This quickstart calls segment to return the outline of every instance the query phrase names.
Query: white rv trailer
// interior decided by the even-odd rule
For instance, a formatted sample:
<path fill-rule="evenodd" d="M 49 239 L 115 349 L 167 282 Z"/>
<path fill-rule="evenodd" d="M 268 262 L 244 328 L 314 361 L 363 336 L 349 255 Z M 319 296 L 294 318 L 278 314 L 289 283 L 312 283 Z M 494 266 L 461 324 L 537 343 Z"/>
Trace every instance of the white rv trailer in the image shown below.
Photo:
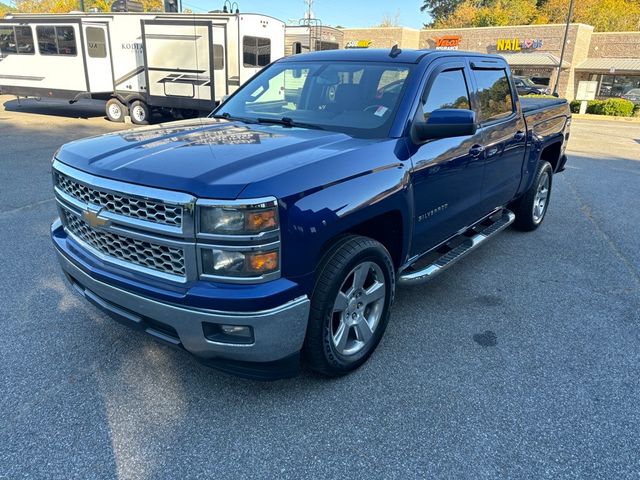
<path fill-rule="evenodd" d="M 344 33 L 339 29 L 319 24 L 310 23 L 302 25 L 287 25 L 285 28 L 285 55 L 291 55 L 310 52 L 343 48 L 344 38 Z M 303 21 L 309 22 L 307 19 Z"/>
<path fill-rule="evenodd" d="M 74 102 L 82 98 L 107 99 L 106 114 L 112 120 L 121 122 L 129 111 L 133 123 L 146 124 L 152 109 L 179 111 L 209 110 L 224 97 L 269 63 L 284 55 L 284 23 L 271 17 L 257 14 L 233 14 L 215 13 L 207 14 L 109 13 L 72 13 L 68 14 L 10 14 L 0 20 L 0 92 L 13 95 L 64 99 Z"/>

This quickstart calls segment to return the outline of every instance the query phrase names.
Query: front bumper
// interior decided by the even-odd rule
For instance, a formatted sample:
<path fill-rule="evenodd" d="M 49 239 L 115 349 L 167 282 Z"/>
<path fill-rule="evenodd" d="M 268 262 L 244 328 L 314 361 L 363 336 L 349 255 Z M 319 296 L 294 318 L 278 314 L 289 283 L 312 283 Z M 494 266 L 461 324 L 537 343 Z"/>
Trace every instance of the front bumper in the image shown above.
<path fill-rule="evenodd" d="M 306 295 L 294 299 L 274 308 L 252 312 L 230 312 L 188 307 L 155 300 L 106 283 L 91 276 L 76 264 L 58 243 L 54 241 L 59 261 L 67 278 L 79 293 L 120 322 L 144 331 L 165 342 L 185 349 L 202 361 L 214 367 L 240 375 L 257 378 L 277 378 L 295 375 L 299 367 L 299 354 L 304 340 L 309 313 L 310 302 Z M 205 337 L 203 326 L 205 322 L 211 324 L 237 325 L 250 326 L 253 330 L 253 343 L 248 344 L 215 342 Z M 60 228 L 60 224 L 53 224 L 52 231 Z"/>

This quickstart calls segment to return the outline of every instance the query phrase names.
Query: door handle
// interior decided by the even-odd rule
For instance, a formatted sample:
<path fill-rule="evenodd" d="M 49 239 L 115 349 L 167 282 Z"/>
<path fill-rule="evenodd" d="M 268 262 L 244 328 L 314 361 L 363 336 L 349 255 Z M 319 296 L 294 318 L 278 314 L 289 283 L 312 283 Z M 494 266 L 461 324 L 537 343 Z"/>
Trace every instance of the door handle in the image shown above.
<path fill-rule="evenodd" d="M 480 157 L 485 150 L 485 146 L 477 144 L 475 144 L 470 148 L 469 153 L 472 157 L 476 157 L 474 158 Z"/>
<path fill-rule="evenodd" d="M 517 141 L 521 141 L 525 139 L 526 135 L 527 134 L 523 131 L 517 131 L 514 136 L 514 139 Z"/>

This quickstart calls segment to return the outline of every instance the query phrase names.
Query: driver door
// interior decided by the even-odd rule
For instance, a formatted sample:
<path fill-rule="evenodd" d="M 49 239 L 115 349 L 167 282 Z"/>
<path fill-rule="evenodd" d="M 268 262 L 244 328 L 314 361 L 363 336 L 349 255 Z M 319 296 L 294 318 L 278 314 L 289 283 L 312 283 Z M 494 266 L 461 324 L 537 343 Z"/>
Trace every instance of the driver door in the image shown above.
<path fill-rule="evenodd" d="M 412 156 L 412 182 L 415 206 L 412 251 L 413 256 L 436 246 L 466 227 L 474 223 L 484 215 L 482 204 L 482 187 L 484 168 L 484 151 L 480 146 L 482 142 L 482 132 L 472 135 L 431 140 L 420 146 L 414 147 L 415 151 Z M 436 65 L 430 74 L 416 116 L 416 120 L 428 120 L 430 113 L 437 109 L 448 108 L 472 109 L 471 82 L 466 62 L 443 62 Z"/>

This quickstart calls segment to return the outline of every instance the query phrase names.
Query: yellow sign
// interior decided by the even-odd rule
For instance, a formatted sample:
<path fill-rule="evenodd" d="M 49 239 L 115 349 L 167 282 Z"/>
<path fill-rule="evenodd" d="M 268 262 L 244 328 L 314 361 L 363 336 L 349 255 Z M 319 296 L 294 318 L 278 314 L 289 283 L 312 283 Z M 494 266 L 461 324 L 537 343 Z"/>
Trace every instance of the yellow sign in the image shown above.
<path fill-rule="evenodd" d="M 371 46 L 372 42 L 371 40 L 351 40 L 346 43 L 345 48 L 368 48 Z"/>
<path fill-rule="evenodd" d="M 517 51 L 542 48 L 543 44 L 543 40 L 539 39 L 531 39 L 527 38 L 522 41 L 518 38 L 510 38 L 508 39 L 498 39 L 496 47 L 497 51 Z"/>

